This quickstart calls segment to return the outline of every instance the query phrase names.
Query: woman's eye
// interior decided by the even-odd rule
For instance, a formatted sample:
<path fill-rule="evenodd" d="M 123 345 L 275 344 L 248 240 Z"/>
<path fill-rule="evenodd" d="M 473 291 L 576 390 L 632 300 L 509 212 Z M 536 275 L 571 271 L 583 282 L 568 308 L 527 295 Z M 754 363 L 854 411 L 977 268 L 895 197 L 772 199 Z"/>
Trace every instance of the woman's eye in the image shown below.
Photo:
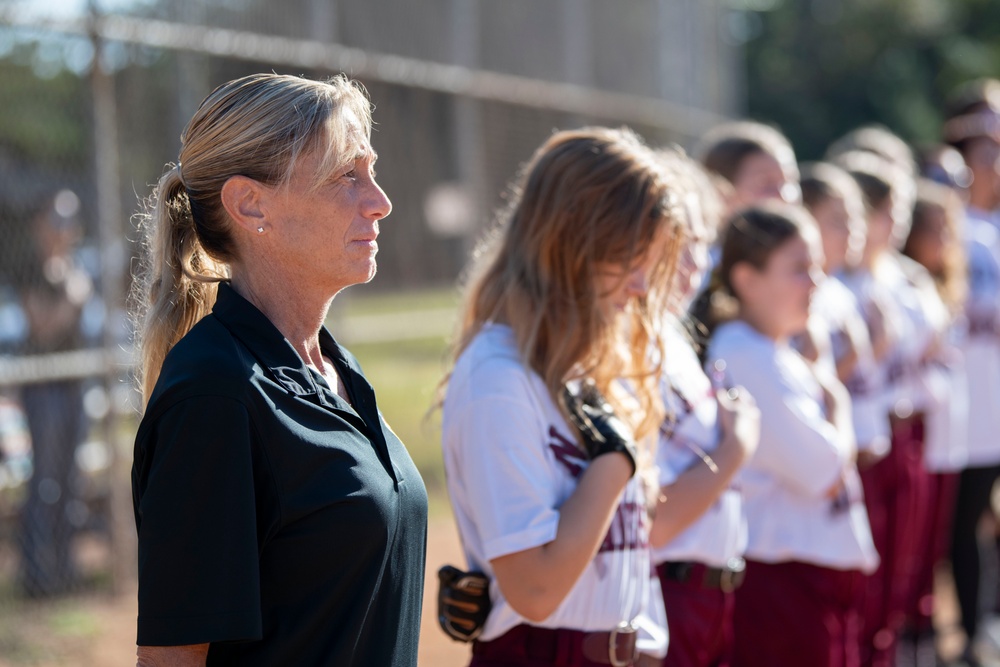
<path fill-rule="evenodd" d="M 349 178 L 354 178 L 358 175 L 356 169 L 351 169 L 344 174 L 344 177 Z"/>

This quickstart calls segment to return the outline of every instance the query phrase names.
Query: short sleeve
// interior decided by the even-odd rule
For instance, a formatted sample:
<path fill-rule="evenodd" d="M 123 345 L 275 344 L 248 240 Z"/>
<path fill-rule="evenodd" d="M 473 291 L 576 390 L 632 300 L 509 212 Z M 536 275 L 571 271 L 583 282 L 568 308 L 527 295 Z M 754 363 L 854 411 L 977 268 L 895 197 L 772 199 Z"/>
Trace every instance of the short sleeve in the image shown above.
<path fill-rule="evenodd" d="M 524 402 L 497 395 L 489 395 L 475 399 L 464 406 L 456 424 L 459 431 L 455 435 L 461 443 L 461 471 L 470 517 L 479 533 L 485 557 L 489 560 L 546 544 L 556 537 L 559 519 L 557 491 L 559 484 L 546 450 L 551 436 L 541 428 L 536 409 Z"/>
<path fill-rule="evenodd" d="M 768 472 L 783 481 L 788 487 L 805 496 L 816 497 L 823 495 L 837 481 L 846 462 L 848 448 L 841 446 L 842 435 L 826 419 L 818 402 L 802 390 L 788 374 L 787 370 L 776 364 L 774 358 L 761 355 L 733 354 L 725 355 L 728 373 L 734 382 L 746 388 L 754 398 L 761 415 L 760 444 L 749 465 Z"/>
<path fill-rule="evenodd" d="M 254 478 L 250 420 L 246 408 L 236 400 L 221 397 L 204 396 L 185 399 L 159 414 L 154 421 L 140 430 L 133 470 L 133 489 L 138 535 L 139 607 L 137 644 L 152 646 L 165 646 L 259 639 L 262 634 Z"/>

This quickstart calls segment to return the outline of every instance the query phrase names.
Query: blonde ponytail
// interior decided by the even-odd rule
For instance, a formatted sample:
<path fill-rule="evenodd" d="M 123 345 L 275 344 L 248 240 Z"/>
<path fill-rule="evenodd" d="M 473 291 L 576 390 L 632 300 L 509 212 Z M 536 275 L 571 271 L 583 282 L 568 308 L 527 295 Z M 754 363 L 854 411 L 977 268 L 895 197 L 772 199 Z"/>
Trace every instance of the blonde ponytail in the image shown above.
<path fill-rule="evenodd" d="M 214 305 L 218 282 L 229 275 L 226 265 L 211 258 L 202 247 L 197 234 L 189 198 L 177 164 L 162 176 L 154 193 L 147 206 L 148 212 L 141 216 L 140 229 L 144 263 L 134 289 L 143 293 L 133 295 L 133 303 L 140 304 L 134 313 L 138 351 L 140 355 L 137 366 L 138 383 L 142 392 L 144 404 L 148 401 L 167 353 Z"/>

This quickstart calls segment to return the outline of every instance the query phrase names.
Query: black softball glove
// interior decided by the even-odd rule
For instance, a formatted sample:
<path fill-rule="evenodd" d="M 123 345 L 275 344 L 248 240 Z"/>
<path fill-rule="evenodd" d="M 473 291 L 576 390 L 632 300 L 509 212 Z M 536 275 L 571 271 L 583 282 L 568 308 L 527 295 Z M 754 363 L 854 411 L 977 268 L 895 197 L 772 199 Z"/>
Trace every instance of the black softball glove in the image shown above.
<path fill-rule="evenodd" d="M 439 589 L 438 594 L 438 621 L 443 631 L 453 639 L 463 642 L 470 642 L 476 639 L 481 633 L 491 607 L 489 595 L 489 580 L 484 574 L 477 572 L 465 572 L 448 564 L 438 570 Z"/>
<path fill-rule="evenodd" d="M 591 381 L 584 381 L 576 392 L 565 386 L 563 399 L 573 424 L 581 433 L 584 446 L 591 459 L 613 452 L 620 452 L 628 458 L 634 474 L 636 467 L 636 446 L 630 429 L 615 413 L 604 397 Z"/>

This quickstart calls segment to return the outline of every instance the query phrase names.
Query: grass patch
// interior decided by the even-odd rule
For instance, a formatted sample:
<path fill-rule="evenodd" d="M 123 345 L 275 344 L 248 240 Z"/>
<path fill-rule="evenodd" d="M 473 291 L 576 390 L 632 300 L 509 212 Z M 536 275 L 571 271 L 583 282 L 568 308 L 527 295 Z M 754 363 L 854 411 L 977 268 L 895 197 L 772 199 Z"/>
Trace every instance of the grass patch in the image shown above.
<path fill-rule="evenodd" d="M 101 635 L 102 628 L 100 623 L 89 610 L 90 599 L 81 595 L 61 599 L 28 601 L 17 598 L 5 599 L 0 606 L 0 665 L 66 665 L 79 664 L 78 659 L 81 652 Z"/>
<path fill-rule="evenodd" d="M 435 391 L 444 373 L 447 342 L 445 336 L 406 339 L 406 331 L 400 331 L 400 340 L 348 343 L 348 347 L 357 357 L 375 390 L 379 406 L 386 420 L 407 447 L 423 478 L 429 494 L 431 513 L 435 515 L 450 512 L 445 485 L 440 439 L 440 412 L 428 413 L 435 399 Z M 419 320 L 423 313 L 456 308 L 457 294 L 453 287 L 398 292 L 389 294 L 367 294 L 357 291 L 332 315 L 332 319 L 394 314 L 399 316 L 400 327 L 406 327 L 406 322 Z M 336 337 L 335 323 L 332 330 Z"/>
<path fill-rule="evenodd" d="M 347 317 L 402 313 L 413 311 L 455 308 L 459 297 L 457 288 L 450 286 L 389 292 L 373 292 L 363 286 L 355 286 L 347 289 L 334 300 L 331 314 L 335 317 Z"/>
<path fill-rule="evenodd" d="M 439 413 L 427 414 L 434 400 L 435 390 L 442 376 L 446 344 L 443 338 L 402 342 L 352 345 L 351 350 L 358 358 L 368 379 L 375 389 L 379 406 L 386 420 L 407 447 L 423 478 L 431 500 L 432 514 L 447 507 L 443 463 L 440 444 L 440 424 Z"/>
<path fill-rule="evenodd" d="M 97 635 L 100 629 L 95 619 L 83 609 L 71 607 L 64 607 L 54 611 L 48 619 L 48 624 L 53 634 L 59 637 L 92 637 Z"/>

